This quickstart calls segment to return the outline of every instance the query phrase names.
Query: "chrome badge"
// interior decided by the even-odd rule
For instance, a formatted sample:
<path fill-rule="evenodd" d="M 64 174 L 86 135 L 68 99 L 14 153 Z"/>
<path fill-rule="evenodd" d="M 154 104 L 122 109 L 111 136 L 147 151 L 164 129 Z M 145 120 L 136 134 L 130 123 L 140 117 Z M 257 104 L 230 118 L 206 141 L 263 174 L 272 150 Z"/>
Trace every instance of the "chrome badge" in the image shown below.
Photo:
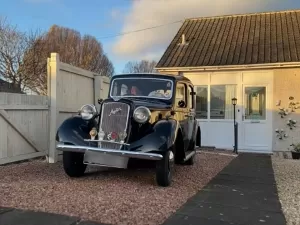
<path fill-rule="evenodd" d="M 114 141 L 118 138 L 118 134 L 115 132 L 111 132 L 107 135 L 107 139 L 110 141 Z"/>
<path fill-rule="evenodd" d="M 122 110 L 121 108 L 117 108 L 113 110 L 114 109 L 112 109 L 109 115 L 110 116 L 113 114 L 114 115 L 118 112 Z"/>

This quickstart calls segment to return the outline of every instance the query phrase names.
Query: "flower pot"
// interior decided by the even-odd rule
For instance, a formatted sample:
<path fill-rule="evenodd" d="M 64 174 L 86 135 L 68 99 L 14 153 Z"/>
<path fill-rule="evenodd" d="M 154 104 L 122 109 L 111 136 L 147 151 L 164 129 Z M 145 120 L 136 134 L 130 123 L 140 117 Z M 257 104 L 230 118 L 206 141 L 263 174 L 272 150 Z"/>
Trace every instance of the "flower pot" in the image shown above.
<path fill-rule="evenodd" d="M 300 152 L 291 151 L 292 155 L 292 158 L 295 159 L 300 159 Z"/>

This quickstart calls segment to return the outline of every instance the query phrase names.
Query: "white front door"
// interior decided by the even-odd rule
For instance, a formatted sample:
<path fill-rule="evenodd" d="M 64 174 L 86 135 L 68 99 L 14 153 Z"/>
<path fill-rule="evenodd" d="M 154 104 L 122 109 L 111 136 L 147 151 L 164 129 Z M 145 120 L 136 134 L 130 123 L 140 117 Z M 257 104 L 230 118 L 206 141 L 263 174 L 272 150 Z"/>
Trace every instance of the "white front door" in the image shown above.
<path fill-rule="evenodd" d="M 242 110 L 241 133 L 240 146 L 238 146 L 240 151 L 259 152 L 271 152 L 272 140 L 272 111 L 267 109 L 270 109 L 270 97 L 272 94 L 268 85 L 243 85 L 243 99 Z"/>

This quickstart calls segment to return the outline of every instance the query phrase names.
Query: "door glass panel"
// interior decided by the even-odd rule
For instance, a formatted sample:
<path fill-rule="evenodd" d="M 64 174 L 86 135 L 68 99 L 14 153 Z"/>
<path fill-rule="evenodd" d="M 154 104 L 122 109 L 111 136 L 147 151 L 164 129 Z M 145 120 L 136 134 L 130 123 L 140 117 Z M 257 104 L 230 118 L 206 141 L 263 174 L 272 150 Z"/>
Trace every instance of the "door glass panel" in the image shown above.
<path fill-rule="evenodd" d="M 245 100 L 244 104 L 245 110 L 245 119 L 252 120 L 265 120 L 266 118 L 266 87 L 245 87 Z"/>

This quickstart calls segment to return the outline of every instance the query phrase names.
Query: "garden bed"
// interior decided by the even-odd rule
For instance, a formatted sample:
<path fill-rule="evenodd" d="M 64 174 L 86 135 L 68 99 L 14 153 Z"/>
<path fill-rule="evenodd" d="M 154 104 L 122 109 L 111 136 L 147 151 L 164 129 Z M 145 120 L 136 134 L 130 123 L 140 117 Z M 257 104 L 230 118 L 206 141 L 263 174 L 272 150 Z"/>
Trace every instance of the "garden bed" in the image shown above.
<path fill-rule="evenodd" d="M 300 209 L 300 160 L 286 159 L 281 158 L 277 157 L 272 157 L 273 168 L 274 170 L 274 175 L 276 180 L 279 197 L 282 206 L 283 212 L 285 216 L 287 221 L 287 225 L 296 225 L 300 224 L 300 213 L 299 215 Z"/>

